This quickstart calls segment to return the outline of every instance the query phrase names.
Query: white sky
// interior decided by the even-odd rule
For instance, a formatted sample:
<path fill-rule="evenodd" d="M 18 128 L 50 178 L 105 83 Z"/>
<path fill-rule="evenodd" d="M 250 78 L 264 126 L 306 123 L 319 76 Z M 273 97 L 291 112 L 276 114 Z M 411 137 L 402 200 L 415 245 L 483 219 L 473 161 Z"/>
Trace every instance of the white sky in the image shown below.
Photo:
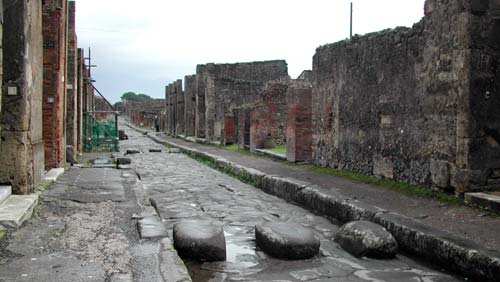
<path fill-rule="evenodd" d="M 95 85 L 109 99 L 116 102 L 123 92 L 132 91 L 160 98 L 164 98 L 164 86 L 172 81 L 194 73 L 197 65 L 211 62 L 224 63 L 284 59 L 288 62 L 290 76 L 295 79 L 303 70 L 312 68 L 312 58 L 318 46 L 346 39 L 349 34 L 349 0 L 141 0 L 76 0 L 78 45 L 82 48 L 92 47 L 93 62 L 99 66 L 93 70 L 93 78 L 97 80 Z M 424 0 L 354 0 L 354 34 L 361 34 L 399 26 L 411 26 L 423 17 Z"/>

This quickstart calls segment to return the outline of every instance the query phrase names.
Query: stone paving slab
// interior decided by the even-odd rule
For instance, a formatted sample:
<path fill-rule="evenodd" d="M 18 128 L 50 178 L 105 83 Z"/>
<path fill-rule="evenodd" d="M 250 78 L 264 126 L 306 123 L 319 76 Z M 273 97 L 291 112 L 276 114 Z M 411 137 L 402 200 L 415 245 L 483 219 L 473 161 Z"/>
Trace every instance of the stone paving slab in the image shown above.
<path fill-rule="evenodd" d="M 0 225 L 11 228 L 19 228 L 23 223 L 25 221 L 30 218 L 38 202 L 39 196 L 37 195 L 11 195 L 5 202 L 0 205 Z"/>
<path fill-rule="evenodd" d="M 317 186 L 321 189 L 306 194 L 298 203 L 317 212 L 329 212 L 328 216 L 339 218 L 343 222 L 353 220 L 372 220 L 382 225 L 394 235 L 402 249 L 426 258 L 446 269 L 457 272 L 480 281 L 500 281 L 500 255 L 497 251 L 489 250 L 473 242 L 426 225 L 411 218 L 398 215 L 394 217 L 384 218 L 385 209 L 370 205 L 357 200 L 343 200 L 336 197 L 340 192 L 333 189 L 334 195 L 330 194 L 328 187 Z M 268 167 L 280 166 L 279 171 L 290 177 L 303 175 L 304 173 L 268 160 L 258 160 L 253 162 L 255 158 L 250 160 L 248 156 L 235 156 L 236 152 L 229 152 L 217 149 L 213 147 L 190 143 L 165 136 L 151 136 L 147 136 L 159 143 L 180 148 L 182 152 L 195 157 L 201 157 L 227 169 L 238 171 L 245 171 L 246 165 L 241 165 L 260 163 L 264 172 L 268 171 Z M 330 183 L 346 183 L 345 179 L 307 173 L 309 177 L 305 180 L 312 180 L 316 177 L 320 179 L 330 179 Z M 417 200 L 409 198 L 405 205 L 414 202 L 419 202 L 424 207 L 434 200 L 424 199 Z M 394 199 L 385 201 L 398 201 L 398 194 L 376 189 L 376 193 L 393 195 Z M 358 186 L 362 186 L 366 190 L 368 185 L 351 183 L 350 187 L 354 189 Z M 231 159 L 224 163 L 221 159 Z M 467 210 L 462 214 L 468 214 Z M 452 222 L 447 224 L 457 224 Z"/>
<path fill-rule="evenodd" d="M 56 168 L 48 171 L 44 176 L 44 181 L 49 181 L 53 182 L 57 181 L 60 176 L 64 174 L 65 171 L 64 168 Z"/>

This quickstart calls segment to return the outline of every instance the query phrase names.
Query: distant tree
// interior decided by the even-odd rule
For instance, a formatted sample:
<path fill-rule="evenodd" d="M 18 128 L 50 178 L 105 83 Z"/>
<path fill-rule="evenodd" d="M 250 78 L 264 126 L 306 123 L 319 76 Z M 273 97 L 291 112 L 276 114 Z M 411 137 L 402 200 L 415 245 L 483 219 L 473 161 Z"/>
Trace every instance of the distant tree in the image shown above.
<path fill-rule="evenodd" d="M 148 95 L 144 94 L 137 94 L 134 92 L 125 92 L 121 97 L 122 101 L 125 100 L 148 100 L 153 98 Z"/>
<path fill-rule="evenodd" d="M 144 94 L 139 94 L 136 96 L 140 98 L 140 100 L 148 100 L 153 98 L 148 95 Z"/>

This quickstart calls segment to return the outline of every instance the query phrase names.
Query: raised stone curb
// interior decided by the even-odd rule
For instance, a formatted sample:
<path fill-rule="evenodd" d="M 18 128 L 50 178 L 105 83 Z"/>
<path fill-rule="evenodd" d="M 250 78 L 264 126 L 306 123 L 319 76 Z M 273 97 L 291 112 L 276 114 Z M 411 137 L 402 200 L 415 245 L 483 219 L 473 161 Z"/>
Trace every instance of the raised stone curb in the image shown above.
<path fill-rule="evenodd" d="M 0 204 L 1 204 L 11 196 L 12 192 L 12 190 L 11 186 L 0 186 Z"/>
<path fill-rule="evenodd" d="M 306 188 L 297 187 L 282 197 L 293 199 L 299 205 L 324 215 L 335 218 L 342 222 L 346 222 L 358 220 L 365 220 L 372 221 L 383 226 L 393 235 L 401 249 L 430 260 L 435 264 L 443 268 L 463 275 L 477 281 L 485 281 L 500 282 L 500 252 L 489 251 L 472 242 L 445 232 L 431 228 L 399 215 L 389 214 L 385 210 L 354 200 L 350 200 L 339 193 L 330 191 L 324 193 L 322 188 L 309 184 Z M 221 158 L 172 142 L 166 141 L 150 135 L 151 139 L 161 144 L 179 148 L 181 152 L 190 156 L 207 160 L 216 163 Z M 227 162 L 229 170 L 237 172 L 242 170 L 249 171 L 252 169 Z M 258 183 L 256 187 L 265 191 L 262 185 Z M 244 177 L 246 173 L 242 171 L 240 176 Z M 292 194 L 299 190 L 299 196 Z"/>
<path fill-rule="evenodd" d="M 488 193 L 466 193 L 464 197 L 465 202 L 469 204 L 477 206 L 482 207 L 495 212 L 500 213 L 500 196 L 487 194 Z"/>
<path fill-rule="evenodd" d="M 155 239 L 156 238 L 163 238 L 168 236 L 168 233 L 160 218 L 156 215 L 152 215 L 154 216 L 147 216 L 138 221 L 138 227 L 141 238 Z"/>
<path fill-rule="evenodd" d="M 172 243 L 172 241 L 168 238 L 166 238 L 161 241 L 160 254 L 159 252 L 160 260 L 160 264 L 159 266 L 161 275 L 164 281 L 171 282 L 191 282 L 192 280 L 184 263 L 180 258 Z"/>
<path fill-rule="evenodd" d="M 44 181 L 48 181 L 53 182 L 57 181 L 57 180 L 64 172 L 65 171 L 64 168 L 56 168 L 48 171 L 44 176 Z"/>

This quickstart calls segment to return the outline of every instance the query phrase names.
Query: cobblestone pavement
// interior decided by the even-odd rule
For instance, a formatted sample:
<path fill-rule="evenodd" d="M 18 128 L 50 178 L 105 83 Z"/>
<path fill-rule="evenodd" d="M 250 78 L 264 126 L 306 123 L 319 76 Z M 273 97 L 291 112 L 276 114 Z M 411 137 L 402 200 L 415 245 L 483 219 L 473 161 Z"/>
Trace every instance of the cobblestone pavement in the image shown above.
<path fill-rule="evenodd" d="M 273 281 L 277 282 L 296 281 L 419 281 L 423 282 L 438 281 L 459 281 L 459 279 L 429 267 L 402 254 L 398 254 L 396 259 L 389 260 L 357 259 L 345 252 L 332 240 L 339 227 L 337 223 L 315 215 L 305 210 L 214 170 L 184 155 L 164 152 L 158 153 L 149 153 L 149 148 L 162 148 L 148 138 L 132 130 L 128 130 L 129 140 L 122 142 L 122 149 L 139 148 L 144 153 L 131 155 L 133 167 L 139 175 L 146 192 L 155 204 L 166 226 L 171 230 L 174 223 L 183 218 L 207 218 L 223 223 L 227 244 L 227 262 L 199 263 L 191 261 L 186 262 L 194 281 Z M 298 223 L 311 228 L 321 241 L 321 254 L 312 259 L 300 261 L 286 261 L 272 258 L 255 248 L 254 225 L 265 221 L 281 221 Z"/>

